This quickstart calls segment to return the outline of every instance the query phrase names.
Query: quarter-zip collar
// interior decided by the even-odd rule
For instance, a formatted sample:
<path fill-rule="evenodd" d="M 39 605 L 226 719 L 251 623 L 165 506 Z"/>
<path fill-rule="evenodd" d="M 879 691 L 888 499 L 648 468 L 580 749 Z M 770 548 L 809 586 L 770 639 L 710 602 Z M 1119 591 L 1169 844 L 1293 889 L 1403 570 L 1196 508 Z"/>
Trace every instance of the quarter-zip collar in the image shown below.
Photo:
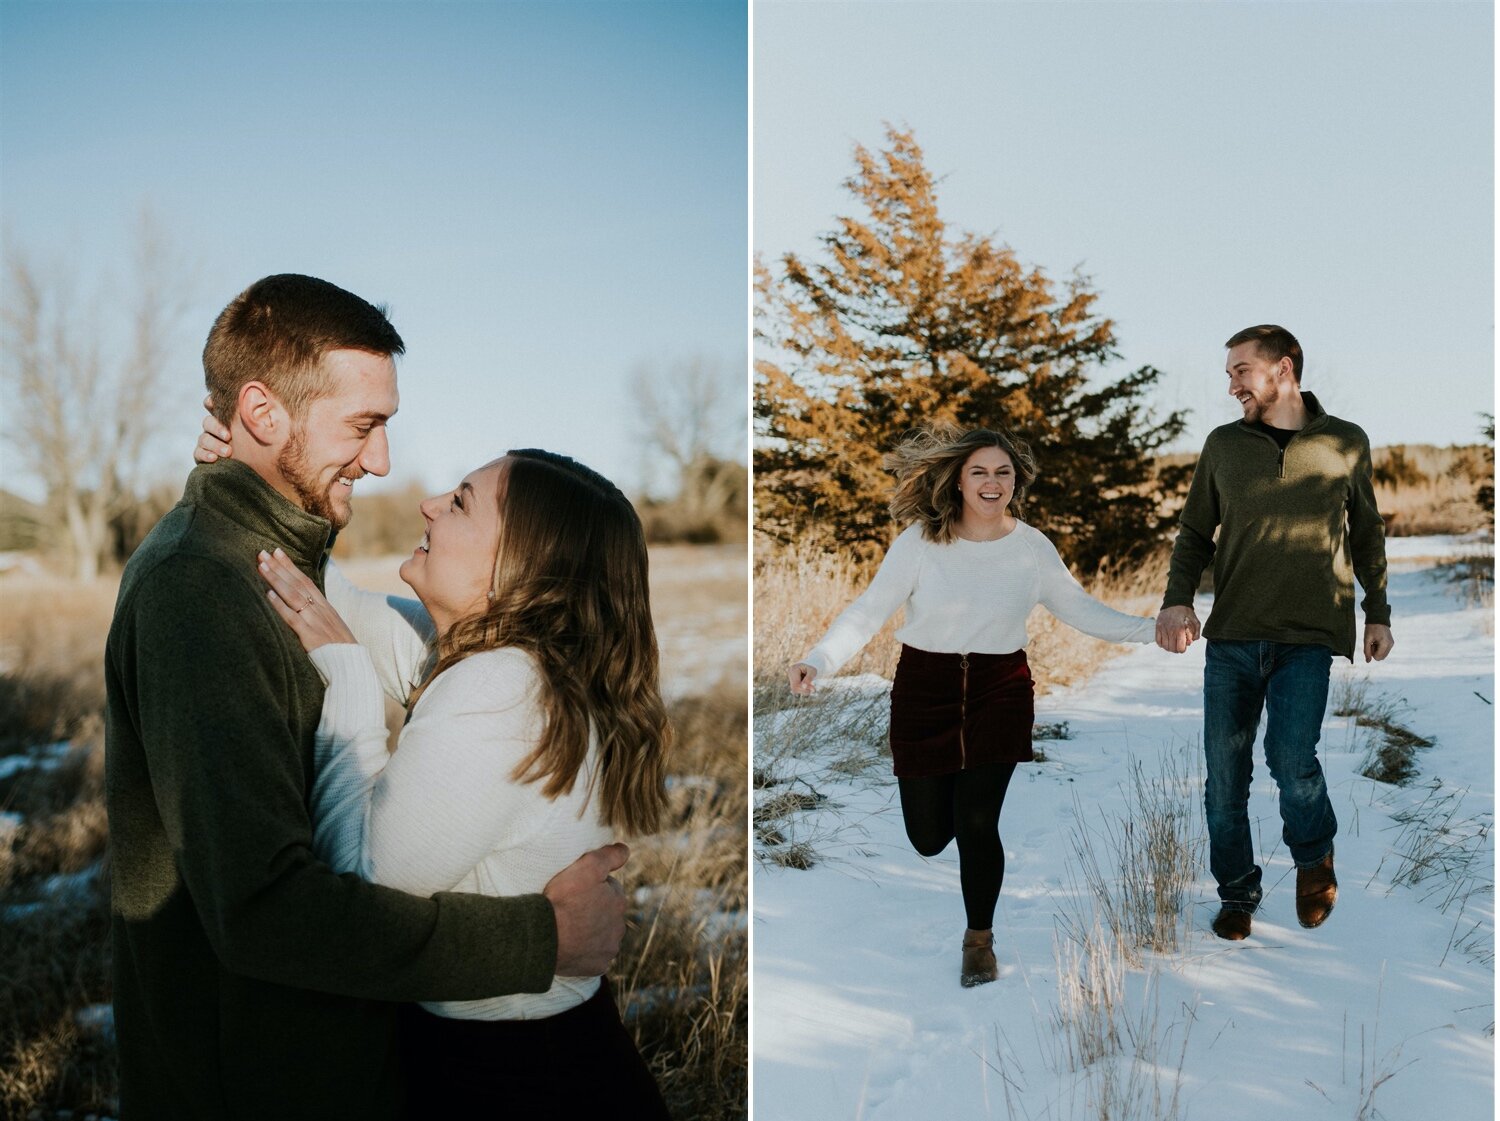
<path fill-rule="evenodd" d="M 1307 422 L 1303 427 L 1294 431 L 1285 448 L 1281 447 L 1273 436 L 1243 418 L 1237 422 L 1239 428 L 1259 438 L 1271 442 L 1277 449 L 1277 479 L 1286 478 L 1285 464 L 1287 452 L 1298 439 L 1305 435 L 1323 429 L 1327 423 L 1327 413 L 1314 394 L 1305 390 L 1301 394 L 1303 404 L 1309 415 Z"/>
<path fill-rule="evenodd" d="M 294 564 L 314 575 L 320 582 L 334 535 L 331 522 L 298 507 L 276 491 L 248 465 L 231 459 L 222 459 L 213 463 L 198 465 L 190 475 L 184 490 L 183 502 L 207 507 L 238 525 L 253 537 L 269 542 L 267 548 L 281 547 Z"/>

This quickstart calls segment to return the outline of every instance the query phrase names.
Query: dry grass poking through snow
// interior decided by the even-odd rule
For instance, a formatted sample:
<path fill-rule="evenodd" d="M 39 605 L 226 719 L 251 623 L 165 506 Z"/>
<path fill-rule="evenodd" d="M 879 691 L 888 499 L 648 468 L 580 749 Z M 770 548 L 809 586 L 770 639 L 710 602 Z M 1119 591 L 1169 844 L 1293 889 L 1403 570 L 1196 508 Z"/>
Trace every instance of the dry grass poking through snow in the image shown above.
<path fill-rule="evenodd" d="M 1191 915 L 1186 905 L 1189 891 L 1202 872 L 1205 832 L 1201 806 L 1203 785 L 1198 747 L 1178 744 L 1175 752 L 1163 753 L 1155 770 L 1149 773 L 1138 758 L 1130 761 L 1131 784 L 1124 789 L 1124 806 L 1119 817 L 1085 809 L 1075 792 L 1071 868 L 1083 877 L 1093 916 L 1073 915 L 1067 921 L 1076 934 L 1091 922 L 1102 922 L 1128 965 L 1141 966 L 1145 950 L 1167 955 L 1180 950 Z"/>
<path fill-rule="evenodd" d="M 32 746 L 72 741 L 73 750 L 51 755 L 48 763 L 0 777 L 0 995 L 0 1118 L 57 1117 L 116 1108 L 117 1084 L 110 1020 L 107 830 L 102 793 L 103 648 L 116 587 L 6 576 L 0 583 L 0 763 Z M 667 580 L 672 592 L 655 597 L 660 630 L 683 637 L 680 652 L 664 640 L 664 673 L 679 665 L 698 674 L 679 678 L 671 710 L 680 744 L 671 768 L 673 819 L 662 835 L 636 840 L 626 874 L 634 924 L 612 975 L 618 1001 L 677 1118 L 744 1118 L 747 1104 L 746 747 L 743 565 L 735 577 L 726 550 L 653 550 L 653 577 Z M 697 557 L 705 559 L 701 579 L 692 574 Z"/>
<path fill-rule="evenodd" d="M 1412 730 L 1403 722 L 1414 709 L 1404 698 L 1381 692 L 1371 695 L 1371 684 L 1368 675 L 1361 678 L 1341 678 L 1333 686 L 1331 699 L 1333 716 L 1353 717 L 1355 728 L 1362 730 L 1361 739 L 1366 755 L 1360 769 L 1361 774 L 1376 781 L 1394 785 L 1407 785 L 1417 776 L 1416 753 L 1434 746 L 1435 741 Z"/>
<path fill-rule="evenodd" d="M 0 777 L 0 902 L 0 1100 L 0 1116 L 22 1118 L 43 1103 L 66 1103 L 82 1110 L 108 1107 L 116 1089 L 112 1042 L 90 1010 L 109 1000 L 107 841 L 102 779 L 103 642 L 115 594 L 114 584 L 83 586 L 51 580 L 18 581 L 12 576 L 0 588 L 0 761 L 45 745 L 71 740 L 73 749 L 39 755 L 43 762 Z"/>
<path fill-rule="evenodd" d="M 1083 882 L 1074 912 L 1062 920 L 1054 947 L 1057 976 L 1056 1006 L 1036 1018 L 1053 1029 L 1044 1050 L 1062 1089 L 1056 1104 L 1070 1117 L 1176 1119 L 1182 1115 L 1180 1089 L 1192 1008 L 1167 1021 L 1158 1016 L 1156 974 L 1145 953 L 1177 952 L 1188 920 L 1186 897 L 1202 866 L 1201 781 L 1190 745 L 1176 745 L 1153 774 L 1134 766 L 1122 816 L 1099 821 L 1079 810 L 1073 865 Z M 880 762 L 886 726 L 886 701 L 868 692 L 825 687 L 795 702 L 786 688 L 786 667 L 813 646 L 832 621 L 867 585 L 875 569 L 840 556 L 800 548 L 774 549 L 762 542 L 755 566 L 755 785 L 764 789 L 755 813 L 757 859 L 798 869 L 817 864 L 819 835 L 818 793 L 805 777 L 805 761 L 816 759 L 818 767 L 855 773 Z M 1082 683 L 1123 647 L 1081 635 L 1039 608 L 1028 621 L 1028 657 L 1040 691 Z M 1165 584 L 1168 555 L 1164 553 L 1136 567 L 1098 572 L 1082 581 L 1090 593 L 1120 610 L 1154 616 Z M 899 653 L 897 616 L 841 673 L 892 676 Z M 844 743 L 847 759 L 829 760 L 828 743 Z M 1126 989 L 1144 984 L 1144 1000 L 1127 1003 Z M 991 1063 L 1004 1077 L 1008 1060 L 998 1047 Z M 1150 965 L 1143 978 L 1131 972 Z"/>

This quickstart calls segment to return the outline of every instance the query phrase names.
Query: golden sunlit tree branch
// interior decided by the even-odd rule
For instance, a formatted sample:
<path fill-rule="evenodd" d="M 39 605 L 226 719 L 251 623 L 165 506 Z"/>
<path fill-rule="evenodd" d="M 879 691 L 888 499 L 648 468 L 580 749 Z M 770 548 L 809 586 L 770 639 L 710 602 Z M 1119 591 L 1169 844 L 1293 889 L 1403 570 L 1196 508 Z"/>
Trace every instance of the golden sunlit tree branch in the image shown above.
<path fill-rule="evenodd" d="M 1023 266 L 1010 248 L 973 233 L 950 233 L 938 212 L 935 182 L 912 133 L 888 127 L 884 151 L 855 148 L 856 171 L 844 184 L 863 213 L 838 218 L 815 261 L 786 253 L 776 268 L 756 262 L 755 472 L 757 525 L 771 535 L 878 553 L 893 531 L 884 507 L 890 484 L 879 463 L 901 434 L 924 422 L 1008 428 L 1031 443 L 1043 467 L 1026 515 L 1053 538 L 1066 558 L 1087 567 L 1139 554 L 1154 545 L 1165 528 L 1154 487 L 1175 488 L 1184 480 L 1157 477 L 1152 454 L 1182 432 L 1183 413 L 1154 418 L 1146 401 L 1160 374 L 1148 366 L 1110 381 L 1101 377 L 1105 364 L 1116 358 L 1114 324 L 1094 311 L 1098 295 L 1081 273 L 1058 284 L 1039 268 Z"/>

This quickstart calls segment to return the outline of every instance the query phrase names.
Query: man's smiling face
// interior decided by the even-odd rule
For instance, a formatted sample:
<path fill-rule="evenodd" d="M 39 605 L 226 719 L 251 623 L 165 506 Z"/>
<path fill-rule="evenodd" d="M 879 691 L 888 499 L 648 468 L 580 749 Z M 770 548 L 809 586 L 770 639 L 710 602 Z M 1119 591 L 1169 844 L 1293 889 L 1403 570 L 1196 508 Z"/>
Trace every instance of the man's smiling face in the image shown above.
<path fill-rule="evenodd" d="M 385 476 L 390 468 L 386 423 L 396 412 L 399 401 L 394 363 L 390 356 L 349 349 L 330 350 L 322 359 L 323 372 L 333 387 L 332 393 L 313 400 L 300 420 L 293 422 L 291 433 L 275 461 L 282 478 L 297 495 L 304 510 L 328 520 L 337 530 L 347 524 L 352 513 L 351 498 L 354 481 L 366 474 Z"/>
<path fill-rule="evenodd" d="M 1248 341 L 1236 345 L 1229 350 L 1226 362 L 1226 372 L 1229 378 L 1228 393 L 1241 403 L 1244 421 L 1253 423 L 1261 420 L 1265 412 L 1279 401 L 1289 384 L 1294 384 L 1290 359 L 1270 360 L 1263 353 L 1256 341 Z"/>

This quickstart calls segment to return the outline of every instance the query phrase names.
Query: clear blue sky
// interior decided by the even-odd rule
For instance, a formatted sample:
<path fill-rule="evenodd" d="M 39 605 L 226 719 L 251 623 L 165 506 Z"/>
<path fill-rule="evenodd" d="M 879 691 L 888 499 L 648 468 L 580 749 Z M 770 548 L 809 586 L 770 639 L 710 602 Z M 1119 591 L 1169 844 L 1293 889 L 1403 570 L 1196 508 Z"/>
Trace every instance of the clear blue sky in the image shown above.
<path fill-rule="evenodd" d="M 1277 321 L 1298 335 L 1308 359 L 1303 382 L 1334 412 L 1363 425 L 1374 443 L 1468 443 L 1480 440 L 1478 413 L 1493 411 L 1493 25 L 1489 3 L 793 3 L 757 0 L 754 31 L 754 247 L 770 263 L 787 250 L 811 254 L 836 215 L 858 213 L 840 183 L 852 172 L 852 145 L 880 146 L 884 120 L 913 129 L 940 184 L 939 208 L 952 228 L 992 234 L 1057 279 L 1080 263 L 1100 293 L 1099 312 L 1116 320 L 1123 371 L 1149 363 L 1167 372 L 1159 404 L 1194 412 L 1181 446 L 1196 448 L 1210 428 L 1240 415 L 1225 393 L 1222 342 L 1242 326 Z"/>
<path fill-rule="evenodd" d="M 4 0 L 0 8 L 0 199 L 7 242 L 39 263 L 64 262 L 85 285 L 124 277 L 134 213 L 149 203 L 194 269 L 193 307 L 178 358 L 184 398 L 169 404 L 177 429 L 152 457 L 171 465 L 187 454 L 203 386 L 198 354 L 216 312 L 247 283 L 275 271 L 316 274 L 389 307 L 409 350 L 399 366 L 403 406 L 392 428 L 394 483 L 417 478 L 437 490 L 511 445 L 538 445 L 573 454 L 631 487 L 644 473 L 626 386 L 633 368 L 701 356 L 720 364 L 737 404 L 744 396 L 747 215 L 747 14 L 743 3 L 704 0 L 676 3 L 160 3 Z M 742 423 L 725 449 L 743 459 Z"/>

